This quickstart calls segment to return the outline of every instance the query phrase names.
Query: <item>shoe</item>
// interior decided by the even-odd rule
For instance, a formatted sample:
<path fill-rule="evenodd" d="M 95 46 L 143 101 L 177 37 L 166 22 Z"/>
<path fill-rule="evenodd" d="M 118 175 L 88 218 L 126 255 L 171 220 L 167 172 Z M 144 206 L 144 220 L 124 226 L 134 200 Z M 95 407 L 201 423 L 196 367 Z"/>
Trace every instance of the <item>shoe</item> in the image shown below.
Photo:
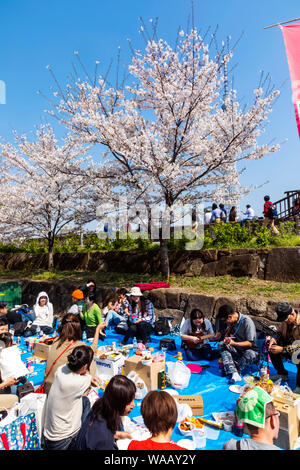
<path fill-rule="evenodd" d="M 296 386 L 296 387 L 293 391 L 293 393 L 298 394 L 300 395 L 300 386 Z"/>
<path fill-rule="evenodd" d="M 33 323 L 32 321 L 28 321 L 26 325 L 25 329 L 29 329 Z"/>
<path fill-rule="evenodd" d="M 229 379 L 229 383 L 232 384 L 236 383 L 237 382 L 242 381 L 242 379 L 240 375 L 236 372 L 234 373 L 233 373 L 231 378 Z"/>
<path fill-rule="evenodd" d="M 275 382 L 279 380 L 286 381 L 287 383 L 288 379 L 288 372 L 285 373 L 287 374 L 277 374 L 268 378 L 274 382 Z"/>

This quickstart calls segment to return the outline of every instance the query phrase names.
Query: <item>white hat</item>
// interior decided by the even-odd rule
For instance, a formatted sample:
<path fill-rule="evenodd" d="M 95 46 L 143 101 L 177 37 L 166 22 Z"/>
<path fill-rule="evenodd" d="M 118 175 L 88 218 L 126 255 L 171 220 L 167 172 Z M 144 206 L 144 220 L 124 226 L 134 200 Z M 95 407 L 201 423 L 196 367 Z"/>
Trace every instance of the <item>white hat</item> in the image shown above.
<path fill-rule="evenodd" d="M 128 294 L 129 296 L 133 295 L 131 296 L 143 296 L 143 295 L 139 287 L 132 287 L 129 293 Z"/>

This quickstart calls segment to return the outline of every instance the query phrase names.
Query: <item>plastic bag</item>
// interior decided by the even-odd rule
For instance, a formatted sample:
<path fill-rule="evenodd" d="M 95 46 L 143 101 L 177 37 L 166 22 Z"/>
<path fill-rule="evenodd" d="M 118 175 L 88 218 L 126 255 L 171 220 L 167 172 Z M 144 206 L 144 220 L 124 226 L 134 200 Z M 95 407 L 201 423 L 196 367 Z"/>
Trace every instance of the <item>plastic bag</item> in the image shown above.
<path fill-rule="evenodd" d="M 22 361 L 21 357 L 21 353 L 16 345 L 14 345 L 0 350 L 0 364 L 1 378 L 3 382 L 4 382 L 13 376 L 16 379 L 22 376 L 28 375 L 29 372 L 25 365 Z"/>
<path fill-rule="evenodd" d="M 147 395 L 148 391 L 147 387 L 145 383 L 135 371 L 132 371 L 126 376 L 135 383 L 137 391 L 136 389 L 136 392 L 135 399 L 140 400 L 141 400 Z"/>
<path fill-rule="evenodd" d="M 40 441 L 42 436 L 43 431 L 45 416 L 45 408 L 47 396 L 46 394 L 39 394 L 31 393 L 21 398 L 19 405 L 19 416 L 25 416 L 31 413 L 35 414 L 37 430 L 38 432 Z"/>
<path fill-rule="evenodd" d="M 191 373 L 190 369 L 185 366 L 182 361 L 178 361 L 176 362 L 168 362 L 166 363 L 168 370 L 167 374 L 171 384 L 175 389 L 183 389 L 187 387 L 188 387 L 190 379 Z"/>

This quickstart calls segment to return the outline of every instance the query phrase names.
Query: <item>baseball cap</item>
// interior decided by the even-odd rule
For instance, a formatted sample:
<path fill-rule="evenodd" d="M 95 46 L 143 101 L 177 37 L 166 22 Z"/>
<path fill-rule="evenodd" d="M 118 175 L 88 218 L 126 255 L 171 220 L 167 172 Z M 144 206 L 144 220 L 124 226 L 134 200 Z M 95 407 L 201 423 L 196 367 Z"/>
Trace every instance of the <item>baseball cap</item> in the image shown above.
<path fill-rule="evenodd" d="M 72 292 L 72 297 L 73 297 L 78 300 L 82 300 L 84 297 L 83 292 L 79 289 L 77 289 Z"/>
<path fill-rule="evenodd" d="M 293 311 L 293 309 L 291 305 L 287 302 L 279 302 L 276 307 L 275 310 L 275 311 L 277 314 L 277 319 L 280 323 L 281 322 L 287 319 L 287 318 Z"/>
<path fill-rule="evenodd" d="M 265 390 L 258 386 L 257 386 L 245 393 L 245 395 L 241 397 L 237 405 L 236 409 L 236 413 L 237 419 L 241 422 L 250 424 L 260 428 L 263 428 L 265 424 L 266 412 L 266 405 L 274 400 Z"/>

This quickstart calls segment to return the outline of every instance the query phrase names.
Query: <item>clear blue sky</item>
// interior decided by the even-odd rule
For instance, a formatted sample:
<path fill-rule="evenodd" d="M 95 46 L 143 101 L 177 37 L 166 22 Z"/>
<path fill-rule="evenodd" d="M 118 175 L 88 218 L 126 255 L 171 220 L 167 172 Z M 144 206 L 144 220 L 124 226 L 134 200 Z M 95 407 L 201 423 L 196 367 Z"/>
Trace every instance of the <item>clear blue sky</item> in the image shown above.
<path fill-rule="evenodd" d="M 124 58 L 128 58 L 127 38 L 131 39 L 134 46 L 140 49 L 144 46 L 139 34 L 140 15 L 148 25 L 149 19 L 159 18 L 159 36 L 173 44 L 179 25 L 185 30 L 190 12 L 190 0 L 184 0 L 27 0 L 0 0 L 0 79 L 6 83 L 6 105 L 0 105 L 0 136 L 12 142 L 12 130 L 29 133 L 38 125 L 46 120 L 44 110 L 50 106 L 36 91 L 40 90 L 49 96 L 49 88 L 53 83 L 46 65 L 51 65 L 62 85 L 68 83 L 67 77 L 72 68 L 71 63 L 75 61 L 74 50 L 79 51 L 80 56 L 89 70 L 93 70 L 96 59 L 101 61 L 105 70 L 111 58 L 116 57 L 117 47 L 121 46 Z M 242 201 L 242 207 L 249 202 L 261 216 L 263 195 L 270 194 L 272 201 L 280 199 L 285 191 L 300 188 L 299 173 L 300 145 L 292 101 L 290 79 L 282 35 L 278 27 L 264 30 L 264 26 L 300 17 L 299 0 L 253 0 L 249 2 L 234 0 L 195 0 L 195 25 L 204 32 L 208 26 L 219 26 L 218 36 L 221 41 L 229 35 L 235 40 L 244 30 L 244 35 L 238 45 L 233 61 L 238 66 L 235 70 L 235 87 L 240 97 L 250 100 L 253 90 L 258 84 L 261 69 L 271 74 L 277 88 L 285 81 L 278 100 L 271 115 L 265 138 L 267 142 L 274 138 L 278 144 L 288 139 L 279 152 L 261 160 L 249 162 L 240 182 L 248 186 L 261 184 L 269 179 L 270 183 L 252 193 Z"/>

